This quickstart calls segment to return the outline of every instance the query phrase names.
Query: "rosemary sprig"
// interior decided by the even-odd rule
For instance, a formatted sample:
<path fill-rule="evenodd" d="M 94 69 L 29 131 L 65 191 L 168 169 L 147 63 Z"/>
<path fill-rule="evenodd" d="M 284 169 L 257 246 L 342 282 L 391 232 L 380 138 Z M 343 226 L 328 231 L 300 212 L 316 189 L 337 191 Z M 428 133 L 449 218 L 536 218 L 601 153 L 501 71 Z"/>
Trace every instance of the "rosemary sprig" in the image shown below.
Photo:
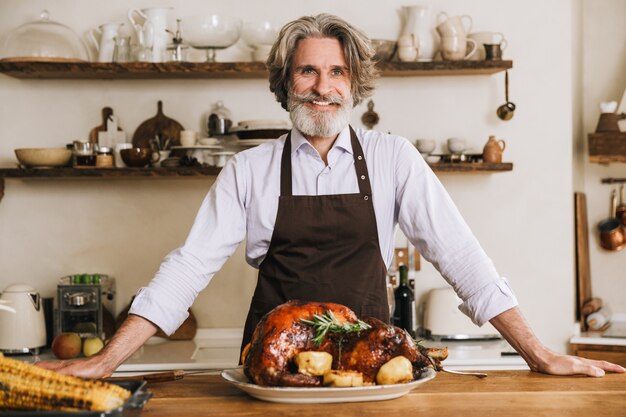
<path fill-rule="evenodd" d="M 340 322 L 331 310 L 327 310 L 324 314 L 315 314 L 311 320 L 301 319 L 300 321 L 306 324 L 313 326 L 316 332 L 315 336 L 312 340 L 317 346 L 321 345 L 327 333 L 339 333 L 343 334 L 347 333 L 358 332 L 371 328 L 370 325 L 360 320 L 354 323 L 344 322 Z"/>

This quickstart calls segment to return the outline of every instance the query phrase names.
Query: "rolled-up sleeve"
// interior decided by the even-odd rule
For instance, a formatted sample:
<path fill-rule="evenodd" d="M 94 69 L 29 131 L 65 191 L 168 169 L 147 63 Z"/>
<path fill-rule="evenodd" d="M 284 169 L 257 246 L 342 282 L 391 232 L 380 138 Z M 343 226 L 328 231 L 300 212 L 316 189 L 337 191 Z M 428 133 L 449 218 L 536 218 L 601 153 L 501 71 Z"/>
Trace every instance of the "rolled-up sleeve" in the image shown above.
<path fill-rule="evenodd" d="M 400 150 L 397 154 L 396 174 L 396 202 L 398 223 L 402 231 L 427 261 L 431 262 L 464 302 L 458 308 L 476 324 L 480 326 L 495 316 L 517 305 L 517 300 L 506 280 L 498 274 L 495 267 L 480 245 L 439 180 L 414 147 L 407 140 L 399 144 Z"/>
<path fill-rule="evenodd" d="M 241 167 L 246 165 L 237 154 L 223 169 L 203 201 L 189 234 L 183 246 L 169 253 L 161 264 L 157 273 L 147 286 L 139 290 L 129 312 L 148 319 L 169 335 L 175 332 L 188 316 L 188 310 L 201 290 L 207 286 L 213 276 L 223 265 L 245 238 L 246 226 L 245 199 L 245 176 Z"/>

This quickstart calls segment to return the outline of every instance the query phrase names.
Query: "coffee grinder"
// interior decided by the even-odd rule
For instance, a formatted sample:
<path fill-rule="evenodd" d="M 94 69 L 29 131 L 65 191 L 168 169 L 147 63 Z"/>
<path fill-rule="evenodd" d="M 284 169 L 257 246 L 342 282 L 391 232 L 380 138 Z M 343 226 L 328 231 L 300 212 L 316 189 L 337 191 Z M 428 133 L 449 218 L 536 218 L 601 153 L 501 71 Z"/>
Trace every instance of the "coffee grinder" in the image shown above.
<path fill-rule="evenodd" d="M 103 325 L 103 308 L 106 307 L 109 311 L 113 311 L 112 306 L 115 294 L 115 280 L 107 275 L 101 274 L 78 274 L 61 277 L 57 290 L 57 310 L 55 328 L 55 334 L 70 332 L 78 333 L 81 338 L 88 337 L 105 337 Z"/>

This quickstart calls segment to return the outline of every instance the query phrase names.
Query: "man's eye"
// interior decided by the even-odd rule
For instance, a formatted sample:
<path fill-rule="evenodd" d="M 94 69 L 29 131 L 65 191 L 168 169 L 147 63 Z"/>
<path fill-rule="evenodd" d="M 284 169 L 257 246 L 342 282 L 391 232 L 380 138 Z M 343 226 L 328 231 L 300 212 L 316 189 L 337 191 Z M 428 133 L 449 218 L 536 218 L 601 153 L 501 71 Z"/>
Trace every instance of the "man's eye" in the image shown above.
<path fill-rule="evenodd" d="M 312 74 L 316 72 L 311 68 L 305 68 L 303 69 L 302 70 L 302 74 Z"/>
<path fill-rule="evenodd" d="M 336 69 L 332 70 L 332 75 L 337 76 L 342 76 L 344 73 L 345 72 L 341 69 Z"/>

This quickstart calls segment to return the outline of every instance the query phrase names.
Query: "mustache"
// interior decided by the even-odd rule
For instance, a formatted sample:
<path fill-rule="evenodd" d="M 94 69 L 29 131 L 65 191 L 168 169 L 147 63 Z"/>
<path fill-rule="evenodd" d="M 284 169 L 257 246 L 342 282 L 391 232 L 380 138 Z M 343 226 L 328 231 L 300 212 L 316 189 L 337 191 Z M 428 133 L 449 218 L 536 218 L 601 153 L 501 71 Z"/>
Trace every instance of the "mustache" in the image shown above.
<path fill-rule="evenodd" d="M 332 104 L 337 104 L 342 105 L 345 100 L 341 96 L 335 95 L 321 95 L 311 92 L 309 93 L 300 94 L 294 93 L 291 94 L 293 102 L 298 104 L 311 103 L 314 101 L 323 101 L 328 102 Z"/>

